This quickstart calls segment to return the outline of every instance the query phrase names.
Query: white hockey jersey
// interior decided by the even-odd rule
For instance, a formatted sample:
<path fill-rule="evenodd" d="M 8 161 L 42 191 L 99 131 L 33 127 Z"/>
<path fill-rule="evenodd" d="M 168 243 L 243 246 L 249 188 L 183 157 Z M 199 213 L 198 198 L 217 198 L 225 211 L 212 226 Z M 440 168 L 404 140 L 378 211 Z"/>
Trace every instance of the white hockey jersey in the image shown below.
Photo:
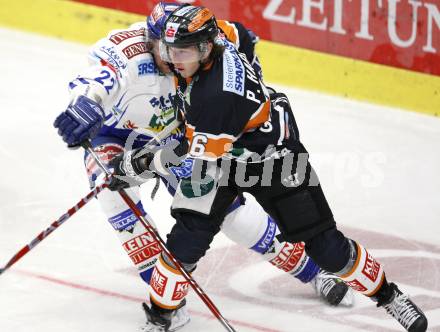
<path fill-rule="evenodd" d="M 155 64 L 152 54 L 148 51 L 146 41 L 147 36 L 146 23 L 138 22 L 124 30 L 112 30 L 107 37 L 100 40 L 90 49 L 89 54 L 90 66 L 68 85 L 73 99 L 79 95 L 85 95 L 101 104 L 106 114 L 105 124 L 99 135 L 111 135 L 126 139 L 133 130 L 139 134 L 138 140 L 147 140 L 158 132 L 175 119 L 176 115 L 171 102 L 175 94 L 174 80 L 172 75 L 167 76 L 160 73 Z"/>

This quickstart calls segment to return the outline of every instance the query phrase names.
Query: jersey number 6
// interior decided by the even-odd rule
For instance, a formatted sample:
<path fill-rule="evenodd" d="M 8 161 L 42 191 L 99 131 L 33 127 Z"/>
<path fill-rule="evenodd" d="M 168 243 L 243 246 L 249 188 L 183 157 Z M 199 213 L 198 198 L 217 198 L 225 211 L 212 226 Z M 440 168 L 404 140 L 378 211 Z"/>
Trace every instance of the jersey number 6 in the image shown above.
<path fill-rule="evenodd" d="M 207 144 L 208 140 L 207 136 L 206 136 L 202 134 L 198 134 L 193 137 L 190 152 L 190 154 L 194 156 L 202 156 L 204 153 L 206 148 L 205 145 Z"/>

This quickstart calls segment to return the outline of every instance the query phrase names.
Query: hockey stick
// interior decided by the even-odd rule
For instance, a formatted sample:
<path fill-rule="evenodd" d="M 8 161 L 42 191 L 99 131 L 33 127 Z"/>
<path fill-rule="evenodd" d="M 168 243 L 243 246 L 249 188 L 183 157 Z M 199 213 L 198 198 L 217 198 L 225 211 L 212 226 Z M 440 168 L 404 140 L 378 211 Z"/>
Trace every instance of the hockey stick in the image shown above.
<path fill-rule="evenodd" d="M 156 230 L 151 224 L 154 224 L 151 218 L 148 214 L 144 216 L 140 210 L 129 196 L 126 191 L 122 189 L 118 192 L 126 203 L 136 216 L 144 227 L 151 233 L 153 237 L 159 244 L 162 250 L 182 274 L 187 281 L 213 314 L 220 322 L 224 326 L 227 331 L 235 332 L 235 330 L 226 319 L 208 296 L 181 264 L 172 254 L 167 248 L 165 243 Z M 89 141 L 85 141 L 82 145 L 86 150 L 92 156 L 99 167 L 106 173 L 108 177 L 112 176 L 111 172 L 106 167 L 94 151 Z"/>
<path fill-rule="evenodd" d="M 58 219 L 52 223 L 49 227 L 42 232 L 29 243 L 13 256 L 3 268 L 0 268 L 0 275 L 3 273 L 13 265 L 31 250 L 47 237 L 80 209 L 88 203 L 91 199 L 95 197 L 104 189 L 108 186 L 108 180 L 102 184 L 98 186 L 90 192 Z"/>
<path fill-rule="evenodd" d="M 58 219 L 52 223 L 49 227 L 32 240 L 29 244 L 25 246 L 10 259 L 6 265 L 2 268 L 0 268 L 0 275 L 3 273 L 13 265 L 37 245 L 67 220 L 80 209 L 85 205 L 93 198 L 97 196 L 100 192 L 108 186 L 109 181 L 108 181 L 98 186 L 89 193 L 83 198 L 74 206 L 70 209 Z M 156 136 L 152 135 L 152 139 L 146 144 L 149 145 L 155 142 L 160 144 L 160 141 L 170 135 L 172 131 L 178 127 L 180 123 L 176 118 Z M 151 134 L 150 132 L 147 134 Z"/>

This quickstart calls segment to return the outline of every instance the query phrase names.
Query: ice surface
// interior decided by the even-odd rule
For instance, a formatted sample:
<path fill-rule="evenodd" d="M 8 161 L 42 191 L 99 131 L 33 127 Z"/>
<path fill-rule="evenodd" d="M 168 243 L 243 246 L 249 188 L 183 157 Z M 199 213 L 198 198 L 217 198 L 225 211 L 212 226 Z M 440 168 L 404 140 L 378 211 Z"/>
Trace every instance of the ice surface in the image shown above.
<path fill-rule="evenodd" d="M 280 87 L 291 99 L 303 141 L 308 148 L 339 225 L 347 235 L 363 243 L 386 264 L 388 278 L 399 283 L 425 310 L 430 321 L 430 331 L 440 331 L 440 193 L 440 119 L 409 112 L 308 92 Z M 68 151 L 52 127 L 53 118 L 68 104 L 67 83 L 86 62 L 86 46 L 0 28 L 1 49 L 0 56 L 0 100 L 2 120 L 0 124 L 1 187 L 0 194 L 0 266 L 88 192 L 88 184 L 82 167 L 82 151 Z M 74 331 L 135 332 L 144 320 L 140 304 L 146 297 L 146 289 L 123 252 L 111 228 L 105 221 L 96 202 L 91 202 L 52 234 L 12 268 L 0 277 L 0 331 L 29 332 Z M 208 254 L 201 262 L 195 276 L 223 313 L 239 331 L 260 331 L 264 332 L 297 331 L 355 332 L 360 331 L 401 331 L 400 326 L 369 300 L 357 295 L 354 308 L 329 308 L 317 299 L 310 286 L 302 284 L 263 262 L 254 254 L 233 244 L 220 234 Z M 221 331 L 225 330 L 192 292 L 188 299 L 193 321 L 181 331 Z M 142 190 L 147 210 L 165 234 L 173 222 L 167 214 L 170 198 L 162 189 L 153 203 L 147 198 L 152 186 L 147 184 Z"/>

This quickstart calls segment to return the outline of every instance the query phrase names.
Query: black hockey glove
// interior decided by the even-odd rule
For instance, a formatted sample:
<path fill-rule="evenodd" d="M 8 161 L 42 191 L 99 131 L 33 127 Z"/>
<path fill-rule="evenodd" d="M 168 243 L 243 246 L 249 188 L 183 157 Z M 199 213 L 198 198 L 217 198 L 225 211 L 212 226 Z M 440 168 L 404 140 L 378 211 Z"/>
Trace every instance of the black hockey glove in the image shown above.
<path fill-rule="evenodd" d="M 113 169 L 113 176 L 109 185 L 109 190 L 116 191 L 134 186 L 138 186 L 149 179 L 156 177 L 156 174 L 149 169 L 149 166 L 154 157 L 154 153 L 146 151 L 142 149 L 138 149 L 122 153 L 114 157 L 109 163 L 109 167 Z"/>

